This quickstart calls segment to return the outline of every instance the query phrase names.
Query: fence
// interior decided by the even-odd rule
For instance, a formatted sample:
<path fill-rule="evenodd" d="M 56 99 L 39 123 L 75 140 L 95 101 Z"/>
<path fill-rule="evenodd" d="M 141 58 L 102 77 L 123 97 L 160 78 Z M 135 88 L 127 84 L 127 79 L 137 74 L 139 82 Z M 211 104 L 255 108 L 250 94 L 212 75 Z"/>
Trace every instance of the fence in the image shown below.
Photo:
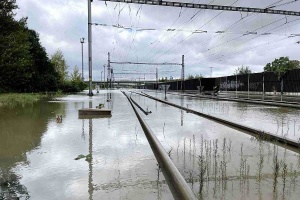
<path fill-rule="evenodd" d="M 293 69 L 295 70 L 290 70 L 281 78 L 274 72 L 269 72 L 255 73 L 244 75 L 235 75 L 223 77 L 211 78 L 206 78 L 185 80 L 183 84 L 183 90 L 198 90 L 196 86 L 204 86 L 204 90 L 212 90 L 214 86 L 219 86 L 221 91 L 241 91 L 262 92 L 279 92 L 300 93 L 300 69 Z M 181 90 L 181 80 L 176 80 L 167 82 L 155 84 L 147 84 L 146 87 L 148 89 L 158 89 L 159 85 L 165 84 L 169 84 L 170 86 L 169 90 Z"/>

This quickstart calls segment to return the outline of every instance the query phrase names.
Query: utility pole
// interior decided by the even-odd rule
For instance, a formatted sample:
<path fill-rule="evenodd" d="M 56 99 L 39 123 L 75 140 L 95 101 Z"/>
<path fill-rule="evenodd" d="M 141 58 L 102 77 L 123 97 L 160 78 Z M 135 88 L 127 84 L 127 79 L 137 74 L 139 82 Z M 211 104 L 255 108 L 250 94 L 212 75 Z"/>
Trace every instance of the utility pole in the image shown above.
<path fill-rule="evenodd" d="M 104 71 L 103 69 L 104 74 L 103 78 L 104 86 L 106 86 L 105 81 L 106 80 L 105 77 L 105 69 L 106 65 L 103 65 Z"/>
<path fill-rule="evenodd" d="M 237 96 L 237 88 L 238 87 L 237 80 L 237 73 L 236 76 L 236 98 Z"/>
<path fill-rule="evenodd" d="M 156 86 L 158 87 L 158 68 L 156 66 Z M 159 88 L 157 88 L 157 89 L 158 89 Z"/>
<path fill-rule="evenodd" d="M 91 2 L 94 0 L 88 0 L 88 49 L 89 65 L 89 94 L 87 95 L 92 96 L 93 96 L 92 89 L 92 39 L 91 16 Z"/>
<path fill-rule="evenodd" d="M 211 78 L 212 76 L 212 71 L 213 67 L 209 67 L 211 68 Z"/>
<path fill-rule="evenodd" d="M 107 83 L 109 83 L 111 79 L 111 74 L 110 61 L 110 54 L 108 51 L 108 60 L 107 73 Z"/>
<path fill-rule="evenodd" d="M 263 82 L 263 97 L 264 99 L 265 91 L 265 72 L 261 73 L 263 74 L 263 78 L 262 76 L 263 80 L 262 79 Z"/>
<path fill-rule="evenodd" d="M 248 73 L 248 98 L 249 100 L 250 87 L 250 73 Z"/>
<path fill-rule="evenodd" d="M 84 81 L 84 77 L 83 66 L 83 47 L 84 39 L 86 38 L 80 38 L 81 45 L 82 57 L 82 81 Z"/>

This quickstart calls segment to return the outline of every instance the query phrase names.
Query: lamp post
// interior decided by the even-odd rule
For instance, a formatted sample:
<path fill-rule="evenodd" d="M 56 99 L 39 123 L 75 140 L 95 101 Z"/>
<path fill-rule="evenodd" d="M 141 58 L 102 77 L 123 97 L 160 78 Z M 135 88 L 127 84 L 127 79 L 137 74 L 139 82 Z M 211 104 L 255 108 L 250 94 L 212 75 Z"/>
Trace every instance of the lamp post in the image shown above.
<path fill-rule="evenodd" d="M 81 45 L 82 55 L 82 81 L 84 81 L 83 67 L 83 47 L 84 39 L 86 38 L 80 38 Z"/>
<path fill-rule="evenodd" d="M 101 89 L 102 79 L 102 75 L 103 71 L 101 71 L 101 82 L 100 87 Z"/>

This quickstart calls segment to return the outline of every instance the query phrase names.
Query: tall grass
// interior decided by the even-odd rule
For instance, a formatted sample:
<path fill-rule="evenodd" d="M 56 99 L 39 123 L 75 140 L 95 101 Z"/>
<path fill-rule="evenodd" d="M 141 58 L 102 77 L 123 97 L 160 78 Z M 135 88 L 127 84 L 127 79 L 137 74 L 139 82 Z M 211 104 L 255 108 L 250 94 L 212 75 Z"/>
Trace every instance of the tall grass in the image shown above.
<path fill-rule="evenodd" d="M 0 107 L 5 107 L 14 108 L 18 106 L 20 106 L 24 107 L 32 104 L 42 99 L 45 99 L 53 97 L 51 94 L 51 96 L 48 94 L 28 93 L 8 93 L 4 94 L 0 94 Z M 55 94 L 54 97 L 56 96 Z"/>

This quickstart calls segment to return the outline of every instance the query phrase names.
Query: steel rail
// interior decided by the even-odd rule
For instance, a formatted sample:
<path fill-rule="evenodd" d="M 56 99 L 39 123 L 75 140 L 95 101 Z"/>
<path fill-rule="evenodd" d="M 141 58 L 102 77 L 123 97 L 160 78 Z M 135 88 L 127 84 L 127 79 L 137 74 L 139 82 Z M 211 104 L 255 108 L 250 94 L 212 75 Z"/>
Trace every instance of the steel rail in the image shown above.
<path fill-rule="evenodd" d="M 132 107 L 140 123 L 149 143 L 158 163 L 161 168 L 165 178 L 175 200 L 195 200 L 197 199 L 191 189 L 188 185 L 183 177 L 176 167 L 155 135 L 147 124 L 142 117 L 141 117 L 130 98 L 126 95 L 126 93 L 122 91 L 122 93 L 126 96 Z"/>
<path fill-rule="evenodd" d="M 236 102 L 249 103 L 261 105 L 265 105 L 281 107 L 296 108 L 300 109 L 300 105 L 296 103 L 287 102 L 287 103 L 275 101 L 261 100 L 253 100 L 237 98 L 218 97 L 211 96 L 205 95 L 206 96 L 201 95 L 189 94 L 179 94 L 170 92 L 169 94 L 175 95 L 186 96 L 197 98 L 211 99 L 225 101 L 231 101 Z"/>
<path fill-rule="evenodd" d="M 300 153 L 300 143 L 295 140 L 290 139 L 282 137 L 279 136 L 271 133 L 256 129 L 243 125 L 227 120 L 199 112 L 179 105 L 169 102 L 163 100 L 152 96 L 147 94 L 143 92 L 141 93 L 134 93 L 139 94 L 149 98 L 171 106 L 179 108 L 188 112 L 202 117 L 216 122 L 230 127 L 238 130 L 242 130 L 243 131 L 259 138 L 260 139 L 270 141 L 278 142 L 284 145 L 288 145 L 293 148 L 288 148 L 296 153 Z"/>
<path fill-rule="evenodd" d="M 142 111 L 145 115 L 149 115 L 147 114 L 152 113 L 151 111 L 149 112 L 143 109 L 138 103 L 133 100 L 131 96 L 130 97 L 131 101 Z"/>

